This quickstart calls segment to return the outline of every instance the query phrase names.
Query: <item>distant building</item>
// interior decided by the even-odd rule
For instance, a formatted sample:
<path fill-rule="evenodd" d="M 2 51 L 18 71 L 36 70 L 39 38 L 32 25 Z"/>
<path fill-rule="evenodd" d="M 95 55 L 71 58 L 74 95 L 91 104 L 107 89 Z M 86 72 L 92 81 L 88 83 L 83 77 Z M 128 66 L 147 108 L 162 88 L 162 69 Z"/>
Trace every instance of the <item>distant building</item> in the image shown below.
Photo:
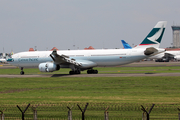
<path fill-rule="evenodd" d="M 176 48 L 180 48 L 180 26 L 171 26 L 173 31 L 173 47 Z"/>
<path fill-rule="evenodd" d="M 34 49 L 32 48 L 30 48 L 29 51 L 34 51 Z"/>
<path fill-rule="evenodd" d="M 84 48 L 84 50 L 93 50 L 95 49 L 91 46 L 88 47 L 90 48 Z"/>
<path fill-rule="evenodd" d="M 166 51 L 180 51 L 180 48 L 165 48 Z"/>
<path fill-rule="evenodd" d="M 55 47 L 54 47 L 50 50 L 53 51 L 54 49 L 59 50 Z"/>

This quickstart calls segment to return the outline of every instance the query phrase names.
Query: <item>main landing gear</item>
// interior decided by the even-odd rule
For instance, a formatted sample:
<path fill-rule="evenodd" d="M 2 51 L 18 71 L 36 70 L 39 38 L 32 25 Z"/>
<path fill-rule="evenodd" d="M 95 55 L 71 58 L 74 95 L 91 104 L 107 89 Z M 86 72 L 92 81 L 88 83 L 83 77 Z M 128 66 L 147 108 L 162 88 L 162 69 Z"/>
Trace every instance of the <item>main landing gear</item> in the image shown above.
<path fill-rule="evenodd" d="M 82 69 L 75 67 L 77 66 L 71 65 L 70 64 L 71 71 L 69 71 L 70 76 L 71 75 L 76 74 L 81 74 L 81 70 L 85 70 L 86 69 Z M 98 70 L 95 70 L 91 68 L 90 67 L 87 71 L 87 74 L 98 74 Z"/>
<path fill-rule="evenodd" d="M 87 70 L 87 74 L 98 74 L 98 70 L 97 70 L 89 69 L 91 70 Z"/>
<path fill-rule="evenodd" d="M 91 70 L 87 70 L 87 74 L 98 74 L 98 70 L 97 70 L 89 69 Z M 70 76 L 71 75 L 76 74 L 81 74 L 81 71 L 80 70 L 77 70 L 73 71 L 69 71 Z"/>
<path fill-rule="evenodd" d="M 21 71 L 20 74 L 23 75 L 24 75 L 23 67 L 21 67 Z"/>
<path fill-rule="evenodd" d="M 76 74 L 81 74 L 80 70 L 76 70 L 74 71 L 69 71 L 70 76 L 71 75 Z"/>

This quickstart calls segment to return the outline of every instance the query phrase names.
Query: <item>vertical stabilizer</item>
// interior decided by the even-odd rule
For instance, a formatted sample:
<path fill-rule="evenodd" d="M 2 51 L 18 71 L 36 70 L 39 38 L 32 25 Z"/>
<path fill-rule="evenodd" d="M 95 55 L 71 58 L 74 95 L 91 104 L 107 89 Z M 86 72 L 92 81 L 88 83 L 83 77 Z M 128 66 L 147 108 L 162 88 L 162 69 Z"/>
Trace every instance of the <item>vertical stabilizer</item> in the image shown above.
<path fill-rule="evenodd" d="M 140 44 L 136 47 L 134 48 L 145 48 L 150 47 L 159 48 L 161 42 L 165 29 L 167 22 L 168 21 L 159 21 L 147 36 L 142 42 L 141 44 Z"/>
<path fill-rule="evenodd" d="M 127 43 L 123 40 L 121 40 L 121 41 L 123 45 L 124 49 L 132 49 L 132 47 Z"/>

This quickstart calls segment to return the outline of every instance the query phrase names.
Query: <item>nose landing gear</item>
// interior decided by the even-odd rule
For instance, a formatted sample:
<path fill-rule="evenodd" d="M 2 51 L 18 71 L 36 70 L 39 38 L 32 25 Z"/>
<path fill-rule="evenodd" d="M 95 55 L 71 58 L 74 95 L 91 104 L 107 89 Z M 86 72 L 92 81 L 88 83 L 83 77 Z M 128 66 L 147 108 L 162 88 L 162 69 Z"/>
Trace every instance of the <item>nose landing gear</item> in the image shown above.
<path fill-rule="evenodd" d="M 24 75 L 23 67 L 21 67 L 21 71 L 20 74 L 23 75 Z"/>

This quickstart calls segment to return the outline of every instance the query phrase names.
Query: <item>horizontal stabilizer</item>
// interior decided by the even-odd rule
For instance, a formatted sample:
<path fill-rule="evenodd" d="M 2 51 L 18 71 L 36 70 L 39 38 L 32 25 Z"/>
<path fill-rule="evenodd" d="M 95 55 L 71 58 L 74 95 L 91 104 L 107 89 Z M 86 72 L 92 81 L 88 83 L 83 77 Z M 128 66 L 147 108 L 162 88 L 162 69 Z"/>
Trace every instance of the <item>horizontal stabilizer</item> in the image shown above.
<path fill-rule="evenodd" d="M 150 55 L 158 51 L 158 50 L 152 47 L 148 48 L 146 48 L 146 50 L 144 52 L 145 55 Z"/>
<path fill-rule="evenodd" d="M 164 50 L 166 49 L 162 49 L 158 48 L 157 49 L 153 47 L 148 47 L 150 48 L 146 48 L 146 50 L 144 52 L 145 55 L 149 56 L 153 56 L 159 54 L 166 51 Z"/>

